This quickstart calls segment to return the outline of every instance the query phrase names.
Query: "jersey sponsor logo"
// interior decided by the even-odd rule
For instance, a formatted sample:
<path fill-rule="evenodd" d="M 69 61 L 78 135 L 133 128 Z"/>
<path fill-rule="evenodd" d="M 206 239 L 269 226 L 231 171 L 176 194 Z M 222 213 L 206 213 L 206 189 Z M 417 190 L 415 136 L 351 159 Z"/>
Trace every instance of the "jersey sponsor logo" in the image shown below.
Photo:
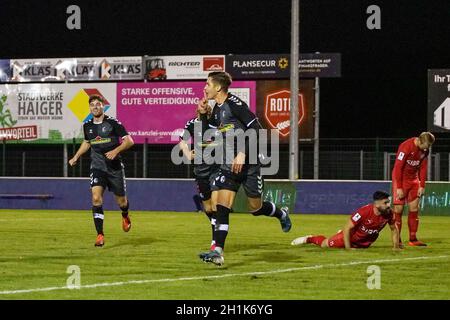
<path fill-rule="evenodd" d="M 219 132 L 224 132 L 234 129 L 234 124 L 227 124 L 225 125 L 221 124 L 218 129 Z"/>
<path fill-rule="evenodd" d="M 111 138 L 102 138 L 98 136 L 94 139 L 91 139 L 90 141 L 91 145 L 98 144 L 108 143 L 111 142 Z"/>
<path fill-rule="evenodd" d="M 420 160 L 407 160 L 407 164 L 411 166 L 415 167 L 420 165 Z"/>
<path fill-rule="evenodd" d="M 378 229 L 369 229 L 363 225 L 362 225 L 360 229 L 362 231 L 366 233 L 371 235 L 372 234 L 377 234 L 379 233 Z"/>
<path fill-rule="evenodd" d="M 356 221 L 360 220 L 361 216 L 359 213 L 356 213 L 352 218 L 353 221 L 358 222 Z"/>
<path fill-rule="evenodd" d="M 400 152 L 397 159 L 401 161 L 402 161 L 405 155 L 405 153 L 401 152 Z"/>

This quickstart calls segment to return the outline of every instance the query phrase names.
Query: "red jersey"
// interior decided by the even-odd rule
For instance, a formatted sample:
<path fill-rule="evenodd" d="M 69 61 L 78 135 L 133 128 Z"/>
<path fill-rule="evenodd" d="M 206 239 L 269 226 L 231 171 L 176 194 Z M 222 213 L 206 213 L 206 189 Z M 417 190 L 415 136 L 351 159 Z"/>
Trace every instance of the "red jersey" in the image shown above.
<path fill-rule="evenodd" d="M 430 150 L 422 150 L 417 147 L 414 142 L 416 138 L 411 138 L 400 144 L 397 153 L 394 168 L 392 174 L 393 184 L 398 188 L 403 188 L 403 181 L 416 181 L 418 178 L 421 187 L 425 187 L 425 182 L 427 178 L 427 166 L 428 162 L 427 158 Z"/>
<path fill-rule="evenodd" d="M 351 220 L 354 226 L 350 233 L 350 241 L 353 247 L 357 247 L 364 248 L 368 247 L 378 238 L 379 234 L 388 222 L 391 226 L 395 223 L 393 214 L 390 209 L 388 214 L 379 215 L 375 214 L 375 208 L 373 204 L 369 204 L 360 208 L 355 212 L 351 216 Z"/>

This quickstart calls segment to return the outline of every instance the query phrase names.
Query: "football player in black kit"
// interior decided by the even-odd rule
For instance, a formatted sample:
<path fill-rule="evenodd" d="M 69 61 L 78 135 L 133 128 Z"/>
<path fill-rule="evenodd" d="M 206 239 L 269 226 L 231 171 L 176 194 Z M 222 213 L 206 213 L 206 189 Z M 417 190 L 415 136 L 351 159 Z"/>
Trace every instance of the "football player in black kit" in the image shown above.
<path fill-rule="evenodd" d="M 206 97 L 199 106 L 199 113 L 205 113 L 208 106 L 207 100 L 214 100 L 215 104 L 211 116 L 208 120 L 202 119 L 204 121 L 208 121 L 209 125 L 217 128 L 223 134 L 223 160 L 219 170 L 214 179 L 213 186 L 218 189 L 217 196 L 217 205 L 216 222 L 214 236 L 216 249 L 200 254 L 201 260 L 221 266 L 224 262 L 223 254 L 225 242 L 229 227 L 229 215 L 239 188 L 242 184 L 246 194 L 250 211 L 254 216 L 268 216 L 278 218 L 283 232 L 289 232 L 292 226 L 287 207 L 279 208 L 272 202 L 262 200 L 264 182 L 261 173 L 261 166 L 258 161 L 254 161 L 260 156 L 250 152 L 252 146 L 257 146 L 259 141 L 258 132 L 261 128 L 257 118 L 250 110 L 247 104 L 238 97 L 227 91 L 232 81 L 231 76 L 225 72 L 210 72 L 204 90 Z M 243 140 L 247 131 L 254 134 L 240 146 L 236 141 Z"/>
<path fill-rule="evenodd" d="M 208 128 L 207 119 L 211 114 L 211 108 L 210 106 L 205 114 L 200 114 L 197 110 L 197 116 L 187 121 L 183 131 L 180 136 L 179 146 L 186 158 L 191 161 L 194 160 L 194 169 L 193 169 L 198 192 L 203 206 L 203 210 L 210 221 L 212 230 L 212 240 L 210 248 L 211 250 L 215 250 L 215 244 L 214 231 L 216 220 L 216 203 L 217 191 L 213 190 L 211 186 L 213 177 L 219 168 L 218 164 L 213 163 L 212 158 L 208 158 L 207 153 L 203 152 L 205 148 L 212 145 L 215 141 L 204 141 L 203 138 L 205 132 Z M 201 104 L 207 100 L 202 100 L 198 103 Z M 192 142 L 190 147 L 188 143 L 190 139 Z M 198 135 L 199 139 L 195 139 L 196 134 Z M 206 121 L 201 121 L 203 117 Z M 199 150 L 196 154 L 195 149 Z M 198 145 L 194 145 L 196 141 Z M 213 153 L 210 157 L 214 157 Z"/>
<path fill-rule="evenodd" d="M 122 227 L 125 232 L 129 231 L 131 227 L 131 221 L 128 214 L 129 204 L 126 194 L 126 186 L 124 168 L 120 155 L 123 152 L 133 146 L 134 142 L 121 123 L 116 119 L 104 113 L 104 102 L 102 97 L 98 95 L 93 95 L 89 97 L 89 107 L 93 118 L 83 123 L 84 140 L 73 158 L 69 160 L 69 165 L 74 166 L 79 158 L 91 148 L 90 182 L 92 194 L 92 209 L 97 236 L 95 246 L 104 246 L 103 222 L 104 218 L 103 207 L 103 194 L 107 186 L 114 194 L 116 201 L 122 212 Z M 122 143 L 119 142 L 121 137 Z"/>

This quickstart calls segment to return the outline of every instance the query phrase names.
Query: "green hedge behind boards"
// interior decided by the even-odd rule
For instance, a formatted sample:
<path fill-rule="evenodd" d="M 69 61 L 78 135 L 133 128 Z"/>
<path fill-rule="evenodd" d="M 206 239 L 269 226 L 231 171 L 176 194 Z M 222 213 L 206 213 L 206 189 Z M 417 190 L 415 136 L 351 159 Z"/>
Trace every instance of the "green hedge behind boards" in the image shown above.
<path fill-rule="evenodd" d="M 276 204 L 280 208 L 284 206 L 288 207 L 291 213 L 293 212 L 295 204 L 296 198 L 296 188 L 292 182 L 287 181 L 285 182 L 264 182 L 264 188 L 263 197 L 264 201 L 270 201 Z M 244 190 L 242 186 L 237 193 L 235 202 L 233 208 L 233 212 L 248 212 L 247 198 Z"/>

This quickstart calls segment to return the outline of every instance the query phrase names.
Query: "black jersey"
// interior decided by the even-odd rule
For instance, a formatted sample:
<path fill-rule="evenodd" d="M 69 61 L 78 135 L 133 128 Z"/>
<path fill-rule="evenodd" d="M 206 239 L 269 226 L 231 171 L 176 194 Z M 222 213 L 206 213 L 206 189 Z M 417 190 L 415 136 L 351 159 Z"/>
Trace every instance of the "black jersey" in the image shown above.
<path fill-rule="evenodd" d="M 84 139 L 91 144 L 91 170 L 95 169 L 103 171 L 116 170 L 122 169 L 123 165 L 119 154 L 113 161 L 106 158 L 105 154 L 120 145 L 120 139 L 128 135 L 127 131 L 119 121 L 111 116 L 105 115 L 103 121 L 100 123 L 94 123 L 94 119 L 87 121 L 83 124 Z"/>
<path fill-rule="evenodd" d="M 201 152 L 196 152 L 194 158 L 194 173 L 197 177 L 201 177 L 208 176 L 212 170 L 214 170 L 217 164 L 214 163 L 214 150 L 211 152 L 203 152 L 206 148 L 214 143 L 214 139 L 207 141 L 203 139 L 206 131 L 208 127 L 204 125 L 208 123 L 197 118 L 193 118 L 188 120 L 185 126 L 183 131 L 180 135 L 180 139 L 181 139 L 187 142 L 191 139 L 191 149 L 201 150 Z M 193 142 L 197 141 L 197 149 Z M 197 135 L 197 139 L 195 139 L 195 135 Z"/>
<path fill-rule="evenodd" d="M 229 92 L 227 99 L 220 105 L 216 103 L 212 111 L 212 114 L 209 120 L 209 127 L 216 127 L 221 132 L 222 132 L 224 144 L 224 162 L 230 164 L 239 151 L 247 153 L 249 141 L 247 141 L 246 150 L 242 149 L 238 150 L 237 140 L 241 140 L 243 133 L 250 128 L 257 129 L 261 128 L 257 118 L 253 112 L 251 112 L 247 104 L 238 97 L 230 93 Z M 257 145 L 258 139 L 256 130 L 256 137 L 249 143 Z M 246 158 L 246 164 L 250 160 L 248 154 Z"/>

